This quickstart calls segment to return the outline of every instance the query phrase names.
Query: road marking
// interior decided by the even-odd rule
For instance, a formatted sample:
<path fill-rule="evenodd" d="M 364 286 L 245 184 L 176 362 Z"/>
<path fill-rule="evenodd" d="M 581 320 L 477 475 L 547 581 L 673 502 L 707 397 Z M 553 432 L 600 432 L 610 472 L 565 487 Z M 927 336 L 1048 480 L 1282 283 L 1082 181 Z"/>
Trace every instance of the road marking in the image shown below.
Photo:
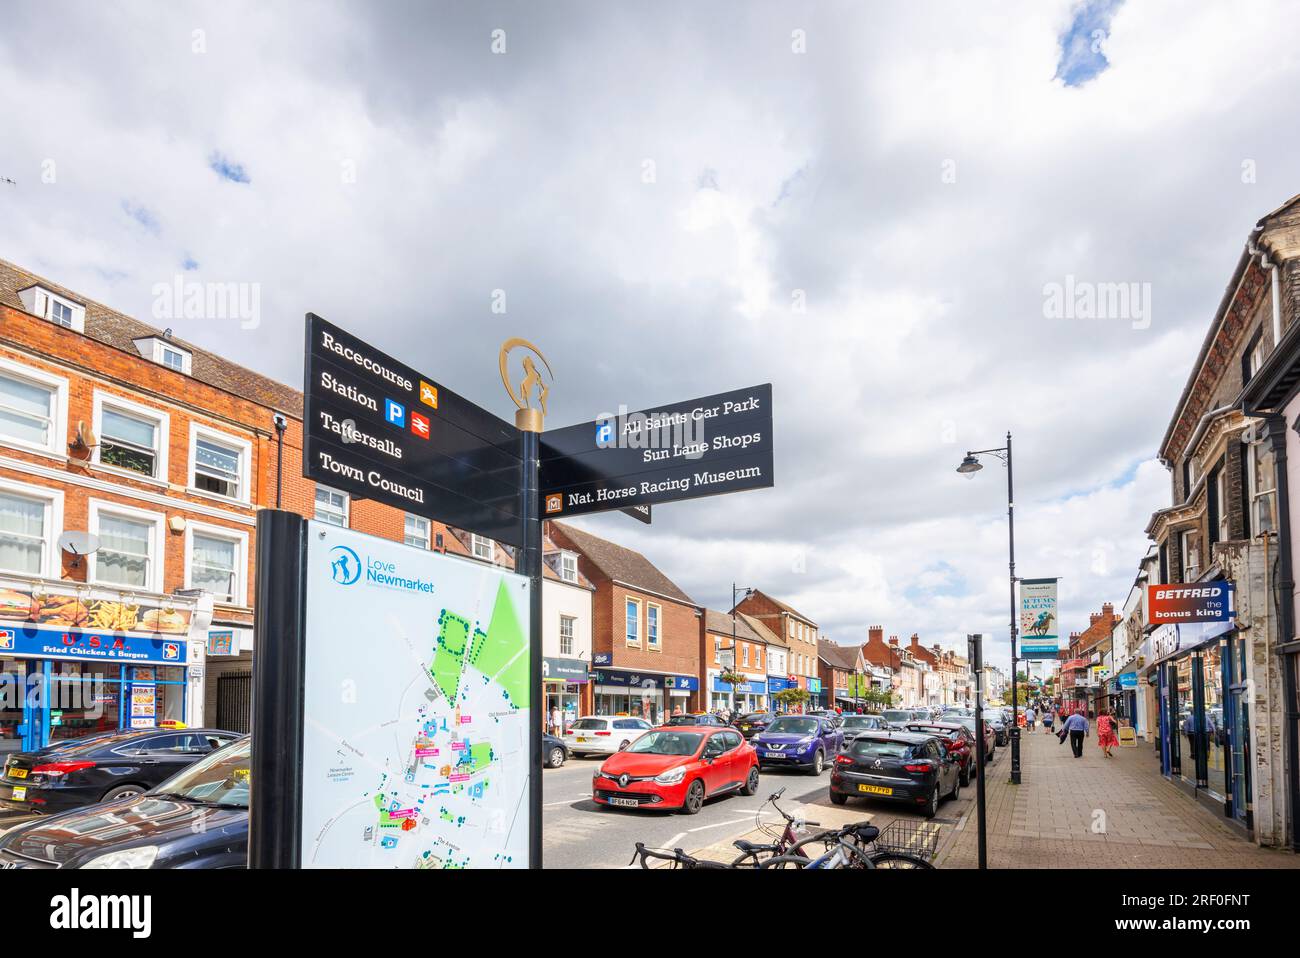
<path fill-rule="evenodd" d="M 559 801 L 544 804 L 543 807 L 552 807 L 562 805 L 568 805 L 576 801 L 591 797 L 591 793 L 584 793 L 577 797 Z"/>
<path fill-rule="evenodd" d="M 664 847 L 670 848 L 674 847 L 676 843 L 686 836 L 688 832 L 681 832 L 669 839 Z"/>
<path fill-rule="evenodd" d="M 693 833 L 712 828 L 749 821 L 753 821 L 751 817 L 747 816 L 746 817 L 724 821 L 702 826 L 688 830 L 688 833 Z"/>

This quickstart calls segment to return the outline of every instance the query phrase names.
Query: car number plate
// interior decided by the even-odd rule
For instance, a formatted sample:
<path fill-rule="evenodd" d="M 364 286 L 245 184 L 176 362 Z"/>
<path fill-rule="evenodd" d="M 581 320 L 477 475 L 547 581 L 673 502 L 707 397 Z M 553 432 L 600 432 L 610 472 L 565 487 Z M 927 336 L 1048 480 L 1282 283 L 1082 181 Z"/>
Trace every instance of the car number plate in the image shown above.
<path fill-rule="evenodd" d="M 29 770 L 22 768 L 14 767 L 7 770 L 7 774 L 11 777 L 17 779 L 26 779 Z"/>
<path fill-rule="evenodd" d="M 589 741 L 591 739 L 584 737 L 578 737 L 577 740 L 580 743 L 584 743 Z"/>
<path fill-rule="evenodd" d="M 858 786 L 860 792 L 865 793 L 887 795 L 892 795 L 893 788 L 862 784 Z"/>
<path fill-rule="evenodd" d="M 26 787 L 13 787 L 11 798 L 15 801 L 25 801 Z"/>
<path fill-rule="evenodd" d="M 741 725 L 740 727 L 743 731 L 747 731 L 751 728 L 750 727 L 749 725 Z"/>
<path fill-rule="evenodd" d="M 785 757 L 785 753 L 773 752 L 767 752 L 764 757 L 770 759 L 782 759 Z"/>
<path fill-rule="evenodd" d="M 635 799 L 617 797 L 613 797 L 608 800 L 612 805 L 628 807 L 635 807 L 639 806 L 639 802 Z"/>

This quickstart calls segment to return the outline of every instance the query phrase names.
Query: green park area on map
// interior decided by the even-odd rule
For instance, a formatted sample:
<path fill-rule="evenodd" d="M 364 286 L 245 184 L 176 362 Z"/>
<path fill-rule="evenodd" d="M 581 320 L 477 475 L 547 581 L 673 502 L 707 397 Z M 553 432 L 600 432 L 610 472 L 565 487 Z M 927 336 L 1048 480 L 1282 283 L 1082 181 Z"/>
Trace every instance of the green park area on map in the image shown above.
<path fill-rule="evenodd" d="M 529 708 L 529 657 L 526 653 L 527 639 L 507 590 L 507 583 L 503 580 L 499 586 L 489 626 L 486 633 L 476 629 L 468 662 L 484 675 L 494 678 L 505 690 L 511 703 L 519 709 Z"/>

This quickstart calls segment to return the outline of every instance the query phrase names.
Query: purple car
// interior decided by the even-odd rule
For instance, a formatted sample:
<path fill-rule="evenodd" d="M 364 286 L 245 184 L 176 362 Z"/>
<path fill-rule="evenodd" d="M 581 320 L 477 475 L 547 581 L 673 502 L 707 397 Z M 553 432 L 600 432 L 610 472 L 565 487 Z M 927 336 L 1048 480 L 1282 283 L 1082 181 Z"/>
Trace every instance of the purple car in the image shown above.
<path fill-rule="evenodd" d="M 777 718 L 750 741 L 756 750 L 761 768 L 796 767 L 818 776 L 838 752 L 842 743 L 842 733 L 826 718 L 804 715 L 785 715 Z"/>

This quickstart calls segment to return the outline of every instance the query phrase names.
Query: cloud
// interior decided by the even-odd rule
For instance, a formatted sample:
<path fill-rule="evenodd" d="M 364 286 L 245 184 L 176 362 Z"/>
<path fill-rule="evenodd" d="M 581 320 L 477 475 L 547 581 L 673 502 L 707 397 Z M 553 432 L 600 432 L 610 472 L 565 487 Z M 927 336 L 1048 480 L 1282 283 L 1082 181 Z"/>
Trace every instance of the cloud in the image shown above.
<path fill-rule="evenodd" d="M 1061 576 L 1062 628 L 1083 628 L 1103 602 L 1123 603 L 1146 545 L 1142 530 L 1151 511 L 1169 503 L 1168 474 L 1151 460 L 1250 226 L 1296 190 L 1291 174 L 1300 131 L 1276 121 L 1300 90 L 1300 67 L 1289 48 L 1300 13 L 1287 3 L 1191 8 L 1165 0 L 1110 7 L 1105 70 L 1080 87 L 1056 79 L 1063 39 L 1080 12 L 1069 0 L 1030 0 L 987 11 L 960 2 L 836 7 L 782 2 L 712 7 L 677 1 L 650 8 L 611 4 L 237 3 L 137 12 L 128 4 L 69 9 L 15 1 L 0 40 L 0 78 L 9 108 L 0 169 L 19 183 L 4 189 L 5 256 L 147 320 L 153 284 L 174 279 L 178 249 L 201 251 L 205 280 L 259 284 L 263 322 L 254 330 L 219 321 L 176 320 L 176 333 L 287 382 L 301 382 L 302 314 L 314 310 L 504 417 L 511 412 L 494 370 L 498 345 L 512 335 L 538 342 L 556 371 L 547 423 L 559 426 L 762 382 L 773 383 L 777 484 L 770 490 L 662 506 L 650 528 L 615 512 L 583 524 L 643 551 L 696 599 L 723 608 L 733 580 L 787 598 L 839 641 L 862 640 L 868 624 L 958 646 L 967 632 L 986 632 L 1006 664 L 1007 607 L 1006 474 L 995 461 L 969 482 L 954 472 L 965 451 L 1015 442 L 1017 572 Z M 1042 290 L 1071 276 L 1092 283 L 1150 283 L 1151 323 L 1048 316 Z M 58 84 L 44 83 L 39 51 L 21 38 L 57 31 L 65 54 Z M 223 163 L 258 174 L 257 189 L 235 189 L 209 167 L 215 142 Z M 165 218 L 166 237 L 121 214 L 120 196 Z M 505 53 L 493 53 L 492 30 L 505 30 Z M 192 48 L 195 25 L 206 31 L 205 53 Z M 805 54 L 791 48 L 794 29 L 807 36 Z"/>

